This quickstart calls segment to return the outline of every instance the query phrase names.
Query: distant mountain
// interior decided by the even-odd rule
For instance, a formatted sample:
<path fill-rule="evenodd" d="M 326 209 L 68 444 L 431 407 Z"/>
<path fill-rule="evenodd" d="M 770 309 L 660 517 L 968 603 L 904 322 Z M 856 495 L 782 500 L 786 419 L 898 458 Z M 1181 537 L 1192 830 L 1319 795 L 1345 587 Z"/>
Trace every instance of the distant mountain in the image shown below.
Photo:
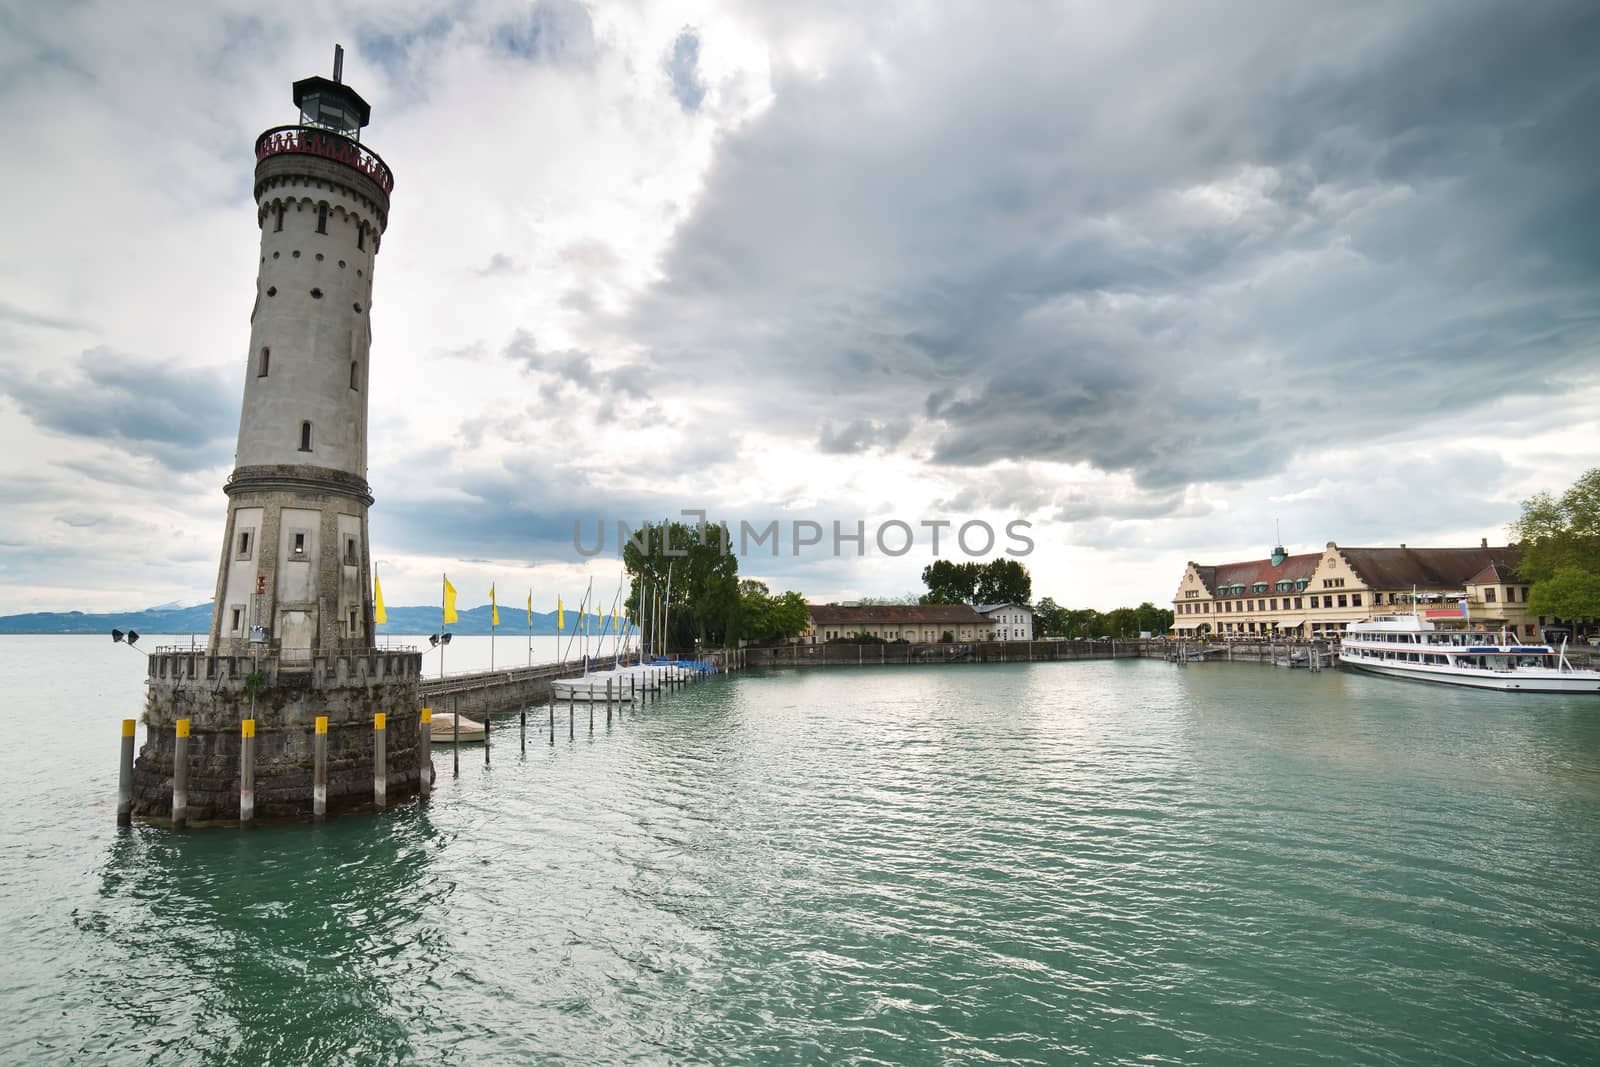
<path fill-rule="evenodd" d="M 108 634 L 112 628 L 155 634 L 206 634 L 210 629 L 211 605 L 206 603 L 185 607 L 166 606 L 138 611 L 102 613 L 47 612 L 0 616 L 0 634 Z M 436 606 L 395 606 L 387 608 L 388 623 L 376 627 L 379 634 L 429 634 L 440 630 L 440 608 Z M 490 633 L 490 606 L 459 610 L 460 622 L 449 625 L 450 632 L 465 635 L 486 635 Z M 576 611 L 566 611 L 564 632 L 556 629 L 556 612 L 533 613 L 533 633 L 538 636 L 573 632 L 579 621 Z M 508 634 L 529 632 L 526 609 L 507 605 L 500 609 L 501 625 L 496 632 Z M 591 616 L 592 632 L 599 632 L 602 621 Z"/>

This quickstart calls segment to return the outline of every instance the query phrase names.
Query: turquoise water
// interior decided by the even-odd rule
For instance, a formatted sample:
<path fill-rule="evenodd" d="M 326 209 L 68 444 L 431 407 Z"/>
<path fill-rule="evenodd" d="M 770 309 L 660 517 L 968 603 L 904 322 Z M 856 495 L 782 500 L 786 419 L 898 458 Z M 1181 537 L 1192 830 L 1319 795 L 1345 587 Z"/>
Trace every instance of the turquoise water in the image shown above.
<path fill-rule="evenodd" d="M 1600 701 L 1460 692 L 1357 675 L 1140 661 L 789 671 L 715 679 L 635 710 L 612 728 L 529 736 L 525 759 L 511 718 L 487 768 L 472 747 L 429 804 L 325 824 L 179 833 L 113 827 L 117 719 L 137 709 L 141 663 L 124 649 L 87 638 L 2 638 L 0 788 L 9 820 L 0 839 L 0 1060 L 7 1062 L 261 1062 L 1130 1063 L 1591 1063 L 1600 1061 Z"/>

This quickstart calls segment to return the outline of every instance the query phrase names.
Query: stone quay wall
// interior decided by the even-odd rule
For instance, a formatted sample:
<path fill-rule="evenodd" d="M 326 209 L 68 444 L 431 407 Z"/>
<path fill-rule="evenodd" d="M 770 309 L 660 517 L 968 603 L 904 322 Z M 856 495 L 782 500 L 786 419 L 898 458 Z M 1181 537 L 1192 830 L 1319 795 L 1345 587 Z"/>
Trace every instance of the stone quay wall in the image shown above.
<path fill-rule="evenodd" d="M 320 715 L 328 718 L 327 796 L 329 813 L 372 803 L 375 765 L 374 715 L 386 714 L 386 761 L 389 803 L 415 794 L 419 789 L 420 654 L 384 650 L 316 657 L 303 669 L 285 670 L 276 660 L 165 650 L 150 655 L 145 717 L 147 739 L 134 765 L 133 815 L 159 820 L 171 816 L 177 720 L 188 719 L 188 811 L 192 824 L 239 818 L 241 722 L 255 717 L 255 814 L 264 817 L 294 817 L 312 813 L 314 723 Z"/>

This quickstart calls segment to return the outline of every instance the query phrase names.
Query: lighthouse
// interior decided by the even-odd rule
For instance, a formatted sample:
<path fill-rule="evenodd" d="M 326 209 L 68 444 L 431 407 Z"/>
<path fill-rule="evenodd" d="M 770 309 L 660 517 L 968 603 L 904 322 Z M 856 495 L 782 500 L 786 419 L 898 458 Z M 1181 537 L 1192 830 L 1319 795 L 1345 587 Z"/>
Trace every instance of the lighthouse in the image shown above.
<path fill-rule="evenodd" d="M 342 79 L 342 50 L 336 50 L 333 77 L 307 77 L 292 85 L 299 123 L 267 130 L 257 139 L 254 189 L 260 246 L 235 464 L 225 489 L 230 503 L 211 623 L 211 647 L 243 653 L 252 642 L 271 645 L 282 663 L 308 662 L 313 655 L 372 646 L 372 618 L 368 510 L 373 501 L 367 481 L 368 388 L 374 272 L 389 214 L 393 172 L 360 137 L 370 118 L 370 105 Z"/>
<path fill-rule="evenodd" d="M 134 768 L 134 814 L 179 819 L 177 792 L 187 821 L 214 821 L 245 813 L 244 794 L 262 815 L 304 815 L 370 802 L 375 795 L 402 796 L 417 791 L 427 750 L 419 745 L 420 655 L 414 649 L 377 649 L 373 634 L 367 434 L 375 266 L 388 222 L 394 172 L 361 137 L 372 115 L 368 102 L 342 79 L 343 51 L 336 46 L 332 77 L 312 76 L 292 83 L 297 122 L 266 129 L 255 141 L 254 208 L 260 240 L 234 467 L 224 487 L 228 503 L 208 644 L 204 649 L 162 648 L 149 656 L 145 718 L 148 737 Z"/>

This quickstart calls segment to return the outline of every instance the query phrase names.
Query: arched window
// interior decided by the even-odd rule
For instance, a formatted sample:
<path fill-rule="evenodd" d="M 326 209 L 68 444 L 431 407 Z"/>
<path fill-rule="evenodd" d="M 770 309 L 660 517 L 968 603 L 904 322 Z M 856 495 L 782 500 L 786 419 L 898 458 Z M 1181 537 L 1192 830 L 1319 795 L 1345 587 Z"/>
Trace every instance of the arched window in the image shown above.
<path fill-rule="evenodd" d="M 327 225 L 329 208 L 327 203 L 319 204 L 318 214 L 317 233 L 327 234 Z"/>
<path fill-rule="evenodd" d="M 270 353 L 270 347 L 264 347 L 260 350 L 258 368 L 258 377 L 266 377 L 269 375 Z"/>
<path fill-rule="evenodd" d="M 312 427 L 310 421 L 303 421 L 301 426 L 299 451 L 308 452 L 312 451 L 311 444 Z"/>
<path fill-rule="evenodd" d="M 353 360 L 350 365 L 350 388 L 353 390 L 359 390 L 359 363 Z"/>

